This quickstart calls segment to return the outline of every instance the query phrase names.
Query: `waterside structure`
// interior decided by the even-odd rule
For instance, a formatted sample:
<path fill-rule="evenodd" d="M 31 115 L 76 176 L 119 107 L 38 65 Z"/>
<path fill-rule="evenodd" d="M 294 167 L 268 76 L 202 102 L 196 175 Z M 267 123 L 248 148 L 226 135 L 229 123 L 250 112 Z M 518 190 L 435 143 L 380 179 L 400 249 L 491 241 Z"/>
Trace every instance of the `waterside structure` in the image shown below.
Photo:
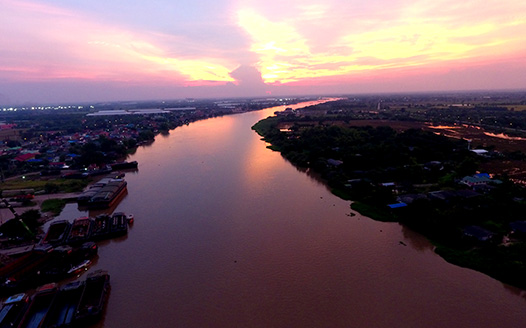
<path fill-rule="evenodd" d="M 127 182 L 121 178 L 105 178 L 90 186 L 90 188 L 82 193 L 77 199 L 78 204 L 82 206 L 86 206 L 91 209 L 106 208 L 110 207 L 115 204 L 119 196 L 125 192 L 127 188 Z"/>

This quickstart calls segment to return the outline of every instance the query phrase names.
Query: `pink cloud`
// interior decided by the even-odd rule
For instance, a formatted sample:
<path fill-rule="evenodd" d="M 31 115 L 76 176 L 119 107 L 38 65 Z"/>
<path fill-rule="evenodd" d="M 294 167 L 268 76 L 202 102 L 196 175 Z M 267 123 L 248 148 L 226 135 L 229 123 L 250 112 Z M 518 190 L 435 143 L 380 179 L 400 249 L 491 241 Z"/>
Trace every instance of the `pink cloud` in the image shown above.
<path fill-rule="evenodd" d="M 87 4 L 78 2 L 68 4 L 72 9 L 66 9 L 37 0 L 30 1 L 0 0 L 2 26 L 0 36 L 0 81 L 7 87 L 11 84 L 21 88 L 27 82 L 26 95 L 41 82 L 49 89 L 54 82 L 59 90 L 63 90 L 63 84 L 94 87 L 98 82 L 122 92 L 123 86 L 166 91 L 178 88 L 194 93 L 201 86 L 205 95 L 215 93 L 257 95 L 269 90 L 273 93 L 314 89 L 313 85 L 327 86 L 328 91 L 364 89 L 360 83 L 374 90 L 382 88 L 448 88 L 453 85 L 463 88 L 478 88 L 483 85 L 524 87 L 524 81 L 515 77 L 526 74 L 526 69 L 521 63 L 526 52 L 526 20 L 522 14 L 526 11 L 526 2 L 512 1 L 504 5 L 498 0 L 487 0 L 483 6 L 477 1 L 438 0 L 434 1 L 386 0 L 357 1 L 329 0 L 321 2 L 308 0 L 264 1 L 221 2 L 222 16 L 216 19 L 211 11 L 204 21 L 198 9 L 183 24 L 168 13 L 162 15 L 147 2 L 134 4 L 124 16 L 112 11 L 99 15 L 106 8 L 103 3 L 93 0 L 86 9 Z M 143 25 L 136 25 L 133 19 L 133 8 L 160 15 L 140 20 Z M 445 76 L 457 78 L 454 83 L 444 83 Z M 508 73 L 510 78 L 498 78 Z"/>

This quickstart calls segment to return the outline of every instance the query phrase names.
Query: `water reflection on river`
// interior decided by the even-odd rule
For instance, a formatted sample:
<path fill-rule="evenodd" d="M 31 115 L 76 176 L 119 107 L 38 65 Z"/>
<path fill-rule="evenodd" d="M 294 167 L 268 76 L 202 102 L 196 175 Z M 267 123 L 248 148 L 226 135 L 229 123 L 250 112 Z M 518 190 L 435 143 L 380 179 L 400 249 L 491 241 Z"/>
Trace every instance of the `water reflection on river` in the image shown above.
<path fill-rule="evenodd" d="M 258 120 L 272 114 L 276 109 L 222 117 L 197 122 L 176 129 L 166 136 L 158 136 L 153 145 L 139 148 L 131 159 L 139 161 L 139 172 L 127 174 L 128 194 L 116 209 L 135 214 L 135 222 L 127 238 L 101 244 L 98 261 L 91 270 L 106 269 L 111 273 L 112 289 L 105 316 L 99 327 L 454 327 L 522 327 L 526 321 L 525 300 L 519 291 L 476 272 L 450 265 L 434 254 L 431 245 L 420 236 L 394 223 L 379 223 L 359 215 L 350 216 L 349 203 L 336 198 L 319 182 L 294 168 L 277 153 L 270 150 L 250 128 Z M 69 206 L 60 217 L 81 215 L 74 206 Z"/>

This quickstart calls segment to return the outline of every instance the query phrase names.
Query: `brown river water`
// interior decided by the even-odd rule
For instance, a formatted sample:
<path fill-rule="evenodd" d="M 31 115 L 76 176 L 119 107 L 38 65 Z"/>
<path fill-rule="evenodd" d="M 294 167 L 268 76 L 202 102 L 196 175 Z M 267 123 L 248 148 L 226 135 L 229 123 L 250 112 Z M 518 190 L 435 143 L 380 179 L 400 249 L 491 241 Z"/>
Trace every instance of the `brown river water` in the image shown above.
<path fill-rule="evenodd" d="M 281 108 L 270 108 L 265 110 L 199 121 L 176 129 L 164 136 L 160 135 L 152 145 L 140 147 L 130 159 L 139 161 L 139 171 L 127 174 L 128 192 L 116 210 L 134 214 L 135 221 L 127 237 L 100 243 L 98 258 L 89 271 L 104 269 L 110 272 L 112 288 L 105 314 L 97 327 L 398 327 L 526 327 L 526 298 L 523 292 L 477 272 L 449 264 L 434 253 L 432 245 L 421 236 L 396 223 L 381 223 L 359 215 L 351 216 L 350 202 L 334 197 L 322 183 L 295 168 L 278 153 L 270 150 L 250 126 Z M 75 204 L 69 204 L 59 218 L 72 219 L 89 213 L 78 211 Z"/>

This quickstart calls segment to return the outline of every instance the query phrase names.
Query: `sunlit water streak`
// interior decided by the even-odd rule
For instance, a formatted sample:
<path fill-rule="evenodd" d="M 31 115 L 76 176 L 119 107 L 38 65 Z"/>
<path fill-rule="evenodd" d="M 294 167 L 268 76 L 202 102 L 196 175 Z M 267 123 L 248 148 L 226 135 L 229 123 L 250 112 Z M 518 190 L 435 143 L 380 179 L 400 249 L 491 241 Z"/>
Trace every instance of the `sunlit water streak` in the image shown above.
<path fill-rule="evenodd" d="M 139 161 L 139 172 L 127 174 L 128 193 L 117 209 L 135 214 L 135 222 L 127 237 L 100 244 L 99 259 L 91 270 L 106 269 L 111 273 L 112 289 L 105 315 L 99 327 L 433 327 L 522 327 L 526 321 L 525 300 L 518 289 L 506 286 L 480 273 L 448 264 L 434 253 L 431 245 L 423 238 L 398 224 L 377 222 L 359 215 L 351 216 L 350 203 L 333 196 L 322 183 L 295 168 L 278 153 L 271 151 L 250 127 L 259 120 L 273 114 L 276 108 L 205 120 L 172 130 L 168 136 L 159 136 L 151 146 L 142 147 L 129 159 Z M 70 204 L 60 217 L 85 215 Z"/>

